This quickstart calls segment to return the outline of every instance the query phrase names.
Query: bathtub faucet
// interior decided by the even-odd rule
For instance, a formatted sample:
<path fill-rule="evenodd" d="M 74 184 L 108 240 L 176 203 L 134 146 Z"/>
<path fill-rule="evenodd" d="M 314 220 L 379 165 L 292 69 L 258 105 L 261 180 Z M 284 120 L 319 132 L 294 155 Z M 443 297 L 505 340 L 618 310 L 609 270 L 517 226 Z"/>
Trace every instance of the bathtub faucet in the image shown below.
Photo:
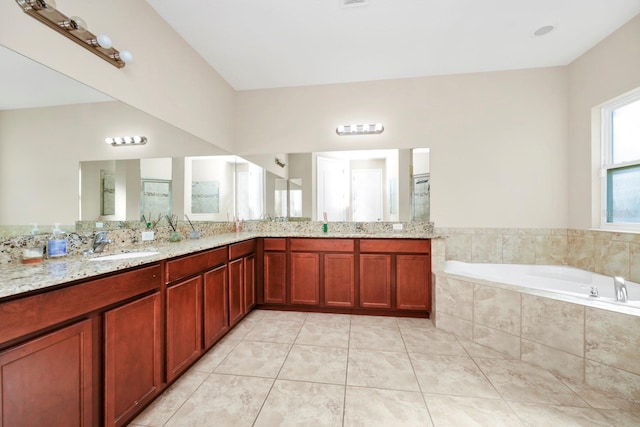
<path fill-rule="evenodd" d="M 628 298 L 627 291 L 624 278 L 615 275 L 614 280 L 614 287 L 615 291 L 616 299 L 619 302 L 627 302 Z"/>
<path fill-rule="evenodd" d="M 592 297 L 597 297 L 599 296 L 599 292 L 597 287 L 595 286 L 591 286 L 589 296 Z"/>

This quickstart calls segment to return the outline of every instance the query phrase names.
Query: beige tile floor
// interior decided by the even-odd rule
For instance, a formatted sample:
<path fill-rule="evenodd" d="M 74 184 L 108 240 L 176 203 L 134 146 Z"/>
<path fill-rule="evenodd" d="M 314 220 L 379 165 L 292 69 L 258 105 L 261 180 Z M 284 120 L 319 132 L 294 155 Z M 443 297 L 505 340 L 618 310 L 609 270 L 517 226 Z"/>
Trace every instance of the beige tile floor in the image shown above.
<path fill-rule="evenodd" d="M 432 426 L 554 426 L 640 426 L 640 407 L 599 394 L 580 385 L 560 380 L 548 372 L 438 330 L 426 319 L 395 318 L 255 310 L 130 424 L 134 426 Z"/>

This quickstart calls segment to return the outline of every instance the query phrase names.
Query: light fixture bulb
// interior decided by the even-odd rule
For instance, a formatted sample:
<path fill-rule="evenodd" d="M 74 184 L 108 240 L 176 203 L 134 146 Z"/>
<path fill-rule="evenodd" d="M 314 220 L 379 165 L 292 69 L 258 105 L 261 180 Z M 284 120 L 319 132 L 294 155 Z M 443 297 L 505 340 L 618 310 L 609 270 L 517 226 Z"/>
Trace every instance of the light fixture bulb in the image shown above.
<path fill-rule="evenodd" d="M 86 22 L 81 18 L 77 16 L 73 16 L 70 18 L 72 29 L 73 29 L 81 33 L 87 31 L 88 27 Z"/>
<path fill-rule="evenodd" d="M 115 143 L 118 144 L 122 144 L 124 143 L 124 139 L 121 137 L 115 137 L 114 140 Z"/>
<path fill-rule="evenodd" d="M 127 64 L 133 61 L 133 56 L 130 51 L 124 50 L 122 51 L 120 51 L 119 55 L 121 60 L 126 64 Z"/>
<path fill-rule="evenodd" d="M 96 40 L 99 46 L 105 49 L 108 49 L 112 47 L 112 43 L 111 38 L 104 34 L 101 34 L 97 36 Z"/>
<path fill-rule="evenodd" d="M 105 143 L 110 144 L 110 145 L 113 144 L 114 140 L 112 139 L 114 138 L 108 137 L 106 138 L 105 139 Z"/>
<path fill-rule="evenodd" d="M 133 138 L 129 136 L 124 136 L 126 137 L 123 137 L 125 143 L 130 144 L 128 143 L 133 143 Z"/>
<path fill-rule="evenodd" d="M 139 136 L 134 136 L 133 138 L 133 142 L 136 143 L 141 143 L 143 140 L 143 138 Z"/>
<path fill-rule="evenodd" d="M 50 13 L 54 11 L 55 11 L 57 5 L 56 4 L 55 0 L 48 0 L 45 2 L 46 1 L 41 1 L 41 5 L 42 3 L 44 7 L 43 9 L 44 11 Z"/>
<path fill-rule="evenodd" d="M 337 135 L 358 135 L 379 134 L 384 131 L 384 126 L 380 123 L 369 123 L 367 124 L 359 124 L 341 125 L 337 126 L 336 131 Z"/>

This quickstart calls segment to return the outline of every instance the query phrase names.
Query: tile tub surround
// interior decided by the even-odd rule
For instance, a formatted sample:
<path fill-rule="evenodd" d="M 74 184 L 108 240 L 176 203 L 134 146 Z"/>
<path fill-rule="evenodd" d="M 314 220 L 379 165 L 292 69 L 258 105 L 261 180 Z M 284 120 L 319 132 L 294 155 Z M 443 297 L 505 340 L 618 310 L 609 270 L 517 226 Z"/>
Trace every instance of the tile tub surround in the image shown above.
<path fill-rule="evenodd" d="M 602 391 L 640 404 L 640 359 L 637 354 L 640 344 L 640 314 L 621 313 L 592 306 L 569 302 L 566 297 L 555 298 L 542 292 L 439 272 L 434 272 L 434 322 L 436 327 L 481 345 L 503 353 L 514 359 L 528 362 L 579 384 L 585 384 Z"/>
<path fill-rule="evenodd" d="M 630 281 L 640 283 L 640 233 L 569 229 L 541 228 L 445 228 L 435 227 L 434 232 L 444 238 L 432 243 L 432 267 L 434 271 L 443 269 L 446 260 L 488 263 L 568 265 L 600 274 L 621 276 Z"/>

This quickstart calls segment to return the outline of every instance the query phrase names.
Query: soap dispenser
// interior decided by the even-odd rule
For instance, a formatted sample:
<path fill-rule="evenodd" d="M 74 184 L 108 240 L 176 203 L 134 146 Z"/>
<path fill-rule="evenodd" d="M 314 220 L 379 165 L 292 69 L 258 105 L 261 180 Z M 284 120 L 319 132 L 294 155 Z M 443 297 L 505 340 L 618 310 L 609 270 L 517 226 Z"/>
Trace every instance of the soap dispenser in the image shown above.
<path fill-rule="evenodd" d="M 64 232 L 59 229 L 59 223 L 56 223 L 54 228 L 52 232 L 52 236 L 47 242 L 47 254 L 48 258 L 56 258 L 63 257 L 67 255 L 67 240 L 63 237 Z"/>

